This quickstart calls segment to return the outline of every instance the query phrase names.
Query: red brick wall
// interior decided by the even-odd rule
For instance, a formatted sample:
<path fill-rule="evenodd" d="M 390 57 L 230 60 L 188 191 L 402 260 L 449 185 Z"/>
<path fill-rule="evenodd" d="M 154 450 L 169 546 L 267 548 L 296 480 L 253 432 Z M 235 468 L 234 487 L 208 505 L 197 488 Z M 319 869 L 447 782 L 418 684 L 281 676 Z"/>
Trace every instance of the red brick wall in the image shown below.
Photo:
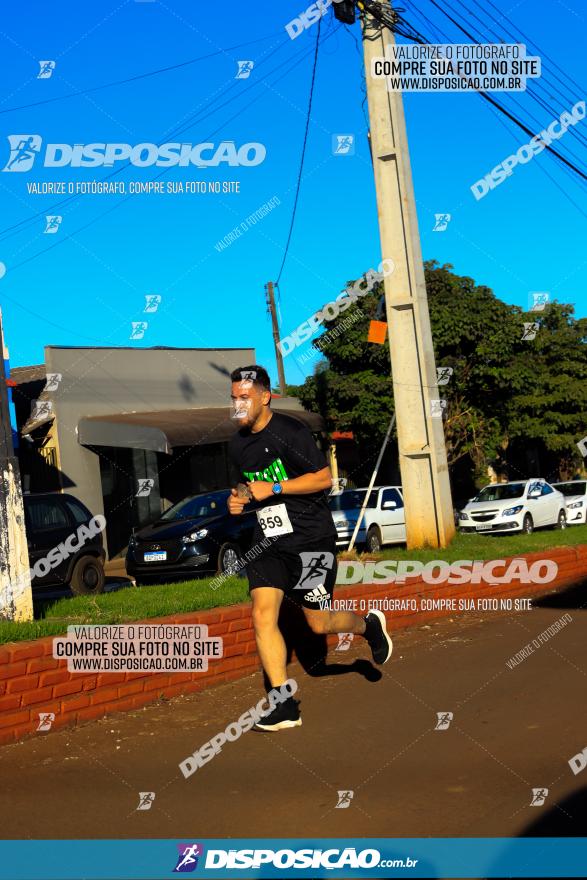
<path fill-rule="evenodd" d="M 52 658 L 52 637 L 0 646 L 0 744 L 17 740 L 35 732 L 41 711 L 56 714 L 51 729 L 80 723 L 114 712 L 138 708 L 159 698 L 194 692 L 225 681 L 242 677 L 259 668 L 249 605 L 245 604 L 148 620 L 148 624 L 177 622 L 207 624 L 209 636 L 221 636 L 223 640 L 223 658 L 218 661 L 211 660 L 207 672 L 179 673 L 69 673 L 65 659 Z M 516 582 L 494 586 L 485 583 L 446 586 L 427 584 L 418 577 L 409 578 L 406 584 L 356 585 L 336 588 L 336 599 L 428 598 L 529 597 L 561 588 L 587 577 L 587 545 L 571 548 L 559 548 L 526 556 L 529 565 L 539 559 L 553 559 L 558 565 L 558 577 L 550 584 L 541 586 Z M 455 611 L 398 612 L 385 613 L 392 630 L 418 625 L 448 613 L 454 617 Z M 337 642 L 333 635 L 328 642 Z"/>

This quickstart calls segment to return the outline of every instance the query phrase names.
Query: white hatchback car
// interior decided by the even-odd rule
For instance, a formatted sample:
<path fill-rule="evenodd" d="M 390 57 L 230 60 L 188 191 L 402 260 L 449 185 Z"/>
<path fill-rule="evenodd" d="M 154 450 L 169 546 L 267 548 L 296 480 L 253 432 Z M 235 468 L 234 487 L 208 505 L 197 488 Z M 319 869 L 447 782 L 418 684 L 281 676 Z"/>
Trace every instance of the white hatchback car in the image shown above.
<path fill-rule="evenodd" d="M 489 485 L 483 488 L 458 514 L 460 530 L 464 532 L 484 532 L 488 533 L 522 531 L 529 534 L 537 527 L 556 526 L 562 529 L 566 528 L 567 520 L 565 496 L 541 478 Z"/>
<path fill-rule="evenodd" d="M 365 545 L 370 552 L 378 552 L 384 544 L 403 543 L 406 539 L 404 505 L 401 487 L 397 486 L 373 487 L 355 544 Z M 348 547 L 360 513 L 367 489 L 346 489 L 340 493 L 332 495 L 328 500 L 337 533 L 337 547 Z"/>
<path fill-rule="evenodd" d="M 568 524 L 585 524 L 587 521 L 587 480 L 573 480 L 568 482 L 553 483 L 553 488 L 559 491 L 565 496 Z"/>

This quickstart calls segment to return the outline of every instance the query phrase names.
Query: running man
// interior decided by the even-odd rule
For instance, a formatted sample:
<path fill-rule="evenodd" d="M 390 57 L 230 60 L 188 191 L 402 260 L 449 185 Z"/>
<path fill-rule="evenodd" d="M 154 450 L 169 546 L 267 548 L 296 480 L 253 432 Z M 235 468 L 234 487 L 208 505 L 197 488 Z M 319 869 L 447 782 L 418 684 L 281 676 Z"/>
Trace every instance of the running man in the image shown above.
<path fill-rule="evenodd" d="M 230 514 L 239 515 L 248 503 L 256 502 L 257 523 L 253 536 L 253 547 L 264 541 L 262 552 L 247 568 L 257 649 L 264 670 L 272 688 L 280 688 L 286 681 L 286 646 L 278 625 L 279 610 L 284 597 L 299 604 L 312 631 L 319 634 L 352 633 L 363 635 L 371 648 L 373 659 L 378 664 L 386 663 L 392 653 L 392 642 L 387 632 L 383 613 L 374 609 L 364 618 L 348 611 L 332 611 L 332 598 L 336 577 L 336 532 L 326 498 L 332 484 L 331 472 L 309 429 L 296 419 L 270 410 L 270 379 L 264 367 L 255 365 L 235 369 L 231 375 L 231 398 L 238 429 L 230 442 L 230 456 L 250 491 L 246 493 L 233 489 L 227 501 Z M 298 702 L 291 697 L 278 705 L 255 726 L 261 730 L 272 731 L 302 725 Z"/>

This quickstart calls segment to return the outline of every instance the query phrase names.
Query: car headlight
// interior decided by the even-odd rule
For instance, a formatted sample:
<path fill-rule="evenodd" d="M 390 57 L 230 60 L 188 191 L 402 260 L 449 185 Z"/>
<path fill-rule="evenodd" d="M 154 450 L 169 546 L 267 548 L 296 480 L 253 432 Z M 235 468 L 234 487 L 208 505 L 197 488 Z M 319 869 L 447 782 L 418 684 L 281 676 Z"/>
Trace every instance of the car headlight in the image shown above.
<path fill-rule="evenodd" d="M 205 538 L 209 534 L 208 529 L 204 528 L 188 534 L 183 537 L 183 543 L 193 543 L 198 540 Z"/>
<path fill-rule="evenodd" d="M 568 509 L 575 509 L 580 508 L 584 505 L 582 500 L 579 500 L 567 505 L 566 505 Z"/>
<path fill-rule="evenodd" d="M 512 507 L 505 510 L 502 513 L 503 516 L 510 516 L 518 514 L 523 509 L 523 505 L 519 505 Z"/>
<path fill-rule="evenodd" d="M 463 511 L 459 511 L 458 514 L 459 521 L 460 520 L 468 520 L 469 518 L 468 514 L 467 513 Z"/>

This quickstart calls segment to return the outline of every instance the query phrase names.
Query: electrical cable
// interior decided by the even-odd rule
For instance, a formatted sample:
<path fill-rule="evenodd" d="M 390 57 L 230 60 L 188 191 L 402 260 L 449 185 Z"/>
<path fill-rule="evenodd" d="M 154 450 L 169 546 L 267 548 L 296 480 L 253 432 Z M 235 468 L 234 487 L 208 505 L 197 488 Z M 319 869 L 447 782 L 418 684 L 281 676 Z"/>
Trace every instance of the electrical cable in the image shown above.
<path fill-rule="evenodd" d="M 21 105 L 0 110 L 0 115 L 21 110 L 44 105 L 75 97 L 93 93 L 101 90 L 137 81 L 188 66 L 213 57 L 253 45 L 280 35 L 276 33 L 270 35 L 223 49 L 176 64 L 167 66 L 119 80 L 53 97 Z"/>
<path fill-rule="evenodd" d="M 320 36 L 320 29 L 322 18 L 318 20 L 317 34 L 314 55 L 309 97 L 301 156 L 293 208 L 291 220 L 287 239 L 281 264 L 275 284 L 278 286 L 285 265 L 293 232 L 300 191 L 305 157 L 308 137 L 315 83 Z M 332 33 L 336 33 L 340 28 L 336 28 Z"/>

